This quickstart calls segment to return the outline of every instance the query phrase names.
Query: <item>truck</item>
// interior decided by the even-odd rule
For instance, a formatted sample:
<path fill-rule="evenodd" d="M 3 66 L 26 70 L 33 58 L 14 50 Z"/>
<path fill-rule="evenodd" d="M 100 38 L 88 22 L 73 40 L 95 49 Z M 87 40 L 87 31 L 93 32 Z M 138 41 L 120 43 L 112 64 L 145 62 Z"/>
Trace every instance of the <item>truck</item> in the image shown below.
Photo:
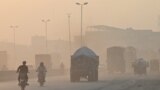
<path fill-rule="evenodd" d="M 125 52 L 125 48 L 116 46 L 112 47 L 111 47 L 107 49 L 107 69 L 110 74 L 113 73 L 120 72 L 121 73 L 125 73 L 125 60 L 124 56 Z"/>
<path fill-rule="evenodd" d="M 82 79 L 81 78 L 87 79 L 89 81 L 98 81 L 98 72 L 99 60 L 99 56 L 96 55 L 95 52 L 93 52 L 90 48 L 86 47 L 82 47 L 78 49 L 71 57 L 71 61 L 70 76 L 70 81 L 73 82 L 78 82 Z"/>
<path fill-rule="evenodd" d="M 146 75 L 147 73 L 147 68 L 149 67 L 149 63 L 145 60 L 142 58 L 137 59 L 134 63 L 133 61 L 132 66 L 134 69 L 134 74 L 137 75 Z"/>
<path fill-rule="evenodd" d="M 129 46 L 131 47 L 126 47 L 125 50 L 125 59 L 126 69 L 126 73 L 133 73 L 132 63 L 137 59 L 137 52 L 136 48 Z"/>

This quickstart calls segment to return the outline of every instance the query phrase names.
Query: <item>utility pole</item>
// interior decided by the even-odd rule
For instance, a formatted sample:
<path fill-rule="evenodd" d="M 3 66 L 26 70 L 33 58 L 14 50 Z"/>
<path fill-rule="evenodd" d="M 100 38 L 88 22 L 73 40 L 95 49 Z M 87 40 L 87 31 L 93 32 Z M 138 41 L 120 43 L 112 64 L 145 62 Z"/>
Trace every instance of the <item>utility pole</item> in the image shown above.
<path fill-rule="evenodd" d="M 48 50 L 48 22 L 50 22 L 50 20 L 49 19 L 45 20 L 43 19 L 42 21 L 45 25 L 45 32 L 46 44 L 46 53 Z"/>
<path fill-rule="evenodd" d="M 68 24 L 69 36 L 69 47 L 70 55 L 72 51 L 71 50 L 72 46 L 71 48 L 71 32 L 70 28 L 71 30 L 70 26 L 70 22 L 71 14 L 68 14 Z"/>
<path fill-rule="evenodd" d="M 17 28 L 19 27 L 17 26 L 10 26 L 10 27 L 13 31 L 13 45 L 14 51 L 13 49 L 14 53 L 14 61 L 17 62 L 16 59 L 16 39 L 15 41 L 16 37 L 15 39 L 16 34 L 17 33 L 15 33 Z"/>
<path fill-rule="evenodd" d="M 88 4 L 88 2 L 82 3 L 77 2 L 76 5 L 79 5 L 81 8 L 81 48 L 83 45 L 83 6 Z"/>

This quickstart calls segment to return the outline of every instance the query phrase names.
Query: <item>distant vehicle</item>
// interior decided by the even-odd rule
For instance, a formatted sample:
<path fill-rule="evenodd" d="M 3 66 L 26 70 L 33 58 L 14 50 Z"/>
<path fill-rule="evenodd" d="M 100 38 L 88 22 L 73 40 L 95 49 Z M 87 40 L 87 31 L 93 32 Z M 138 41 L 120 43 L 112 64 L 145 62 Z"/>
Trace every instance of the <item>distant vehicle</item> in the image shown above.
<path fill-rule="evenodd" d="M 137 52 L 136 48 L 135 48 L 131 46 L 130 47 L 126 47 L 125 50 L 125 58 L 126 72 L 129 73 L 133 73 L 132 61 L 133 63 L 137 58 Z"/>
<path fill-rule="evenodd" d="M 92 50 L 87 47 L 81 47 L 83 48 L 79 48 L 71 57 L 71 63 L 70 74 L 70 78 L 71 82 L 79 82 L 81 78 L 84 78 L 88 80 L 89 81 L 98 81 L 98 72 L 99 60 L 99 56 L 96 55 Z"/>
<path fill-rule="evenodd" d="M 153 73 L 159 73 L 159 66 L 160 68 L 159 64 L 159 60 L 157 59 L 152 59 L 154 60 L 150 60 L 150 72 Z"/>
<path fill-rule="evenodd" d="M 134 69 L 134 74 L 140 75 L 144 75 L 147 74 L 147 67 L 149 67 L 149 65 L 147 61 L 142 58 L 139 59 L 134 62 L 133 62 L 132 66 Z"/>
<path fill-rule="evenodd" d="M 108 48 L 107 51 L 107 69 L 109 73 L 113 73 L 118 72 L 125 73 L 125 60 L 124 56 L 125 48 L 121 47 L 110 47 L 112 48 Z"/>
<path fill-rule="evenodd" d="M 45 66 L 46 64 L 46 68 L 49 72 L 49 70 L 52 70 L 52 66 L 51 55 L 47 54 L 38 54 L 34 56 L 36 57 L 35 58 L 36 68 L 37 68 L 41 62 L 44 62 Z"/>

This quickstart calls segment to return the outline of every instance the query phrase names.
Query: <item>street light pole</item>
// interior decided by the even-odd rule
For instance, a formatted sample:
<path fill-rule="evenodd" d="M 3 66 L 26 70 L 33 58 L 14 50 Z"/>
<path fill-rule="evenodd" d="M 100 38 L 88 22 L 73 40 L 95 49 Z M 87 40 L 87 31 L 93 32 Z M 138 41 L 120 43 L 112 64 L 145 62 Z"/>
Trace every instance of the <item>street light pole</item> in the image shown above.
<path fill-rule="evenodd" d="M 81 48 L 83 44 L 83 5 L 81 3 Z"/>
<path fill-rule="evenodd" d="M 71 53 L 71 33 L 70 26 L 70 22 L 71 14 L 68 14 L 68 24 L 69 36 L 69 45 L 70 55 Z"/>
<path fill-rule="evenodd" d="M 15 38 L 15 32 L 18 27 L 19 26 L 10 26 L 10 27 L 13 31 L 13 39 L 14 51 L 14 60 L 16 60 L 16 51 Z"/>
<path fill-rule="evenodd" d="M 14 46 L 14 50 L 15 52 L 15 47 L 16 49 L 15 44 L 15 32 L 18 27 L 19 26 L 10 26 L 11 29 L 13 29 L 13 36 Z"/>
<path fill-rule="evenodd" d="M 88 2 L 82 3 L 77 2 L 76 4 L 81 6 L 81 48 L 83 44 L 83 35 L 82 37 L 83 33 L 83 6 L 88 4 Z"/>
<path fill-rule="evenodd" d="M 48 44 L 48 40 L 47 42 L 48 34 L 47 36 L 48 32 L 48 22 L 50 22 L 50 20 L 49 19 L 45 20 L 43 18 L 42 22 L 44 22 L 45 26 L 45 31 L 46 43 L 46 50 L 47 52 Z"/>

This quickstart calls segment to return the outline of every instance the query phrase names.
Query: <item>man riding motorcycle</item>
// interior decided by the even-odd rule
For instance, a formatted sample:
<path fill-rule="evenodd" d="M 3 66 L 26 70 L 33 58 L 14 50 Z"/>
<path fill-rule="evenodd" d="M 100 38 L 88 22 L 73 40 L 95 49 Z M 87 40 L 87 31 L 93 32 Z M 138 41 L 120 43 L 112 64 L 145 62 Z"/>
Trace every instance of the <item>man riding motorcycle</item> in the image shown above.
<path fill-rule="evenodd" d="M 18 78 L 19 85 L 18 83 L 19 86 L 20 84 L 20 80 L 21 78 L 20 79 L 21 75 L 25 75 L 26 85 L 30 85 L 28 83 L 28 77 L 27 73 L 30 72 L 28 70 L 28 66 L 26 65 L 26 61 L 24 61 L 23 60 L 22 65 L 19 66 L 17 70 L 17 73 L 19 73 Z"/>
<path fill-rule="evenodd" d="M 45 82 L 46 73 L 47 71 L 45 66 L 43 62 L 42 61 L 36 71 L 37 73 L 38 71 L 38 83 L 40 79 L 42 76 L 44 77 L 43 80 Z"/>

